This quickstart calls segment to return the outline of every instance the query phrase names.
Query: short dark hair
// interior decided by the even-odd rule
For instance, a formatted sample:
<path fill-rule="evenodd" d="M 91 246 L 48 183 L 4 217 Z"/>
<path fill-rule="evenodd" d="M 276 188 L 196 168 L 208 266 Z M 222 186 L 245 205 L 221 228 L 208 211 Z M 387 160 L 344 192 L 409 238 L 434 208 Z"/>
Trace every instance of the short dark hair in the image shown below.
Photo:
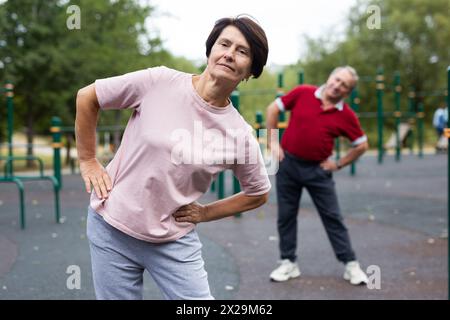
<path fill-rule="evenodd" d="M 268 42 L 264 30 L 254 21 L 248 17 L 244 16 L 238 16 L 234 18 L 224 18 L 217 20 L 211 32 L 206 41 L 206 56 L 209 57 L 212 47 L 224 29 L 229 26 L 234 26 L 240 30 L 249 44 L 252 56 L 251 72 L 254 78 L 258 78 L 260 76 L 267 61 L 268 53 Z"/>

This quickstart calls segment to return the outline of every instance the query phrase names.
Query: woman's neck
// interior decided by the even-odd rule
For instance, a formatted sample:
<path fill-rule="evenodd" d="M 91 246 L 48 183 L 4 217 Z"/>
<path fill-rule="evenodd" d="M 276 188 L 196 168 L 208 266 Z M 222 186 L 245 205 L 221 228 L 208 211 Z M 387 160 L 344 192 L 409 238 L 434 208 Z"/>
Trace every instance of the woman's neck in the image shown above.
<path fill-rule="evenodd" d="M 200 75 L 194 75 L 192 78 L 192 82 L 195 89 L 202 99 L 208 103 L 214 106 L 219 107 L 224 107 L 228 106 L 230 102 L 229 97 L 235 88 L 235 86 L 229 84 L 224 81 L 219 81 L 218 79 L 214 79 L 206 72 L 204 72 Z"/>

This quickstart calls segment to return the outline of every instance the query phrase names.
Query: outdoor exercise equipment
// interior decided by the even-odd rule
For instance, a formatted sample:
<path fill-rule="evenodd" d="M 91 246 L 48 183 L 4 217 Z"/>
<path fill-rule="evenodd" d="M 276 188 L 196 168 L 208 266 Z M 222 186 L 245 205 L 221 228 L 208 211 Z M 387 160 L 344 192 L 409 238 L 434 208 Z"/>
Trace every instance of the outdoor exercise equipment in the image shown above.
<path fill-rule="evenodd" d="M 46 180 L 51 182 L 53 186 L 55 210 L 55 219 L 58 224 L 60 221 L 60 210 L 59 195 L 60 185 L 55 176 L 49 176 L 44 174 L 44 167 L 42 159 L 35 156 L 14 156 L 13 151 L 12 134 L 13 136 L 13 116 L 14 110 L 13 99 L 14 95 L 13 86 L 11 83 L 7 83 L 4 90 L 7 101 L 7 134 L 8 156 L 0 156 L 0 160 L 4 162 L 3 175 L 0 179 L 0 182 L 11 182 L 16 184 L 19 190 L 20 222 L 21 229 L 25 229 L 26 225 L 25 197 L 24 186 L 23 182 L 28 181 Z M 24 176 L 15 174 L 14 169 L 14 161 L 29 161 L 37 161 L 39 164 L 39 174 L 36 176 Z"/>

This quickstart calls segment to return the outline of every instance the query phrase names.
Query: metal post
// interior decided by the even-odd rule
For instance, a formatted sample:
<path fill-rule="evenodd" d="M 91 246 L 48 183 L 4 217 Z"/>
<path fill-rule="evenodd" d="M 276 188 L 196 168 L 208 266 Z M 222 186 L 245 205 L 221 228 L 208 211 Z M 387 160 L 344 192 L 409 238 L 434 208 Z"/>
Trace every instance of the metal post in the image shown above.
<path fill-rule="evenodd" d="M 236 108 L 239 113 L 240 109 L 240 105 L 239 94 L 238 90 L 234 90 L 232 93 L 231 98 L 232 103 L 235 108 Z M 233 174 L 233 194 L 236 194 L 240 192 L 241 190 L 239 182 L 239 181 Z M 241 217 L 241 213 L 237 213 L 236 212 L 235 217 Z"/>
<path fill-rule="evenodd" d="M 218 199 L 223 199 L 225 198 L 224 177 L 224 171 L 223 171 L 219 173 L 217 181 L 218 186 L 217 191 L 218 189 Z"/>
<path fill-rule="evenodd" d="M 263 125 L 263 115 L 261 111 L 257 111 L 255 115 L 256 119 L 256 123 L 255 127 L 256 131 L 256 135 L 258 139 L 258 143 L 259 142 L 260 134 L 260 129 L 262 129 Z"/>
<path fill-rule="evenodd" d="M 350 98 L 351 100 L 351 107 L 356 114 L 358 113 L 359 109 L 359 104 L 360 100 L 358 97 L 358 91 L 356 87 L 352 90 Z M 350 166 L 350 173 L 353 177 L 356 173 L 356 161 L 353 161 Z"/>
<path fill-rule="evenodd" d="M 383 159 L 383 152 L 384 154 L 383 145 L 383 98 L 384 82 L 383 69 L 378 67 L 376 80 L 377 100 L 377 114 L 378 136 L 378 163 L 382 165 Z"/>
<path fill-rule="evenodd" d="M 401 158 L 401 149 L 402 147 L 400 139 L 400 120 L 401 116 L 400 107 L 400 97 L 402 88 L 400 84 L 400 75 L 398 71 L 395 72 L 394 80 L 395 96 L 394 95 L 395 103 L 395 110 L 394 115 L 395 119 L 396 141 L 396 154 L 395 159 L 398 163 L 399 162 Z"/>
<path fill-rule="evenodd" d="M 17 185 L 19 189 L 19 193 L 20 211 L 20 217 L 21 229 L 25 229 L 26 223 L 25 206 L 24 191 L 24 187 L 23 183 L 19 179 L 13 178 L 12 177 L 13 180 Z"/>
<path fill-rule="evenodd" d="M 282 72 L 281 71 L 278 75 L 277 82 L 277 88 L 282 89 L 284 85 L 284 77 Z"/>
<path fill-rule="evenodd" d="M 14 88 L 13 84 L 12 84 L 8 82 L 5 86 L 7 106 L 7 131 L 8 151 L 8 155 L 9 157 L 13 157 L 13 143 L 14 119 L 13 115 L 14 111 L 13 100 L 14 94 L 13 90 Z M 7 172 L 9 176 L 13 176 L 14 169 L 13 168 L 13 163 L 12 160 L 10 164 L 8 167 Z"/>
<path fill-rule="evenodd" d="M 424 112 L 424 107 L 422 102 L 419 102 L 418 107 L 417 117 L 418 135 L 418 145 L 419 149 L 418 154 L 419 158 L 423 158 L 423 130 L 424 124 L 423 126 Z"/>
<path fill-rule="evenodd" d="M 300 85 L 304 84 L 304 72 L 302 69 L 298 74 L 298 84 Z"/>
<path fill-rule="evenodd" d="M 285 112 L 280 112 L 279 115 L 279 123 L 278 128 L 280 129 L 279 140 L 281 143 L 281 139 L 283 134 L 286 127 L 286 122 L 285 124 L 286 118 Z M 278 76 L 278 85 L 276 98 L 283 96 L 283 90 L 284 84 L 283 77 L 283 73 L 279 73 Z"/>
<path fill-rule="evenodd" d="M 54 151 L 53 162 L 53 168 L 54 176 L 57 180 L 60 188 L 62 188 L 61 164 L 61 160 L 60 149 L 62 148 L 61 137 L 61 126 L 62 122 L 59 117 L 52 117 L 51 122 L 51 126 L 50 130 L 52 134 L 53 140 L 52 147 Z"/>
<path fill-rule="evenodd" d="M 408 95 L 408 109 L 409 115 L 415 114 L 416 110 L 415 109 L 415 96 L 416 98 L 415 90 L 414 88 L 410 88 Z M 410 116 L 408 122 L 410 126 L 411 133 L 410 134 L 410 140 L 409 144 L 410 154 L 413 154 L 414 150 L 414 139 L 415 137 L 413 127 L 414 129 L 415 122 L 415 118 L 412 116 Z"/>

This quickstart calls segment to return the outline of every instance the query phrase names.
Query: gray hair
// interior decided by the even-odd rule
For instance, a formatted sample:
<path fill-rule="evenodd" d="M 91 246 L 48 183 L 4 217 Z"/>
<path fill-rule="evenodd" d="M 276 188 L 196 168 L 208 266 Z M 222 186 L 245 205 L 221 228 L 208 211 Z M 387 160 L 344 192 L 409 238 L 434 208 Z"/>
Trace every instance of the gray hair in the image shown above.
<path fill-rule="evenodd" d="M 346 66 L 340 66 L 335 68 L 331 73 L 331 75 L 333 75 L 338 72 L 342 70 L 345 70 L 349 72 L 352 76 L 354 81 L 354 86 L 352 87 L 356 87 L 357 83 L 358 83 L 359 77 L 355 69 L 352 67 L 348 65 L 344 65 Z"/>

